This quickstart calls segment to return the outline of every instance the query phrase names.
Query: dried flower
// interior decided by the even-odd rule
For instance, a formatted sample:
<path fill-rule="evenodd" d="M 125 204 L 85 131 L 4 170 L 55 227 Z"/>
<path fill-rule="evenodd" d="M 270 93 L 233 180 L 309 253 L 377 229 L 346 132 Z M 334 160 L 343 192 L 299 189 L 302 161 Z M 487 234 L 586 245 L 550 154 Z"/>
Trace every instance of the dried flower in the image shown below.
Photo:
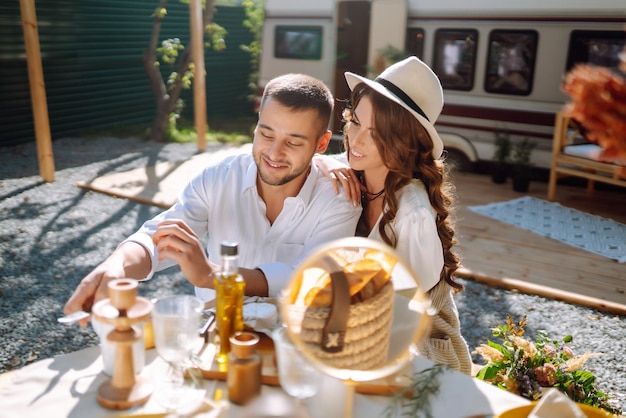
<path fill-rule="evenodd" d="M 556 357 L 557 353 L 557 352 L 556 348 L 552 345 L 550 344 L 546 344 L 543 349 L 543 352 L 545 356 L 549 358 L 553 358 Z"/>
<path fill-rule="evenodd" d="M 574 401 L 598 407 L 614 414 L 621 414 L 620 408 L 613 404 L 611 397 L 597 388 L 595 375 L 582 369 L 588 359 L 602 355 L 601 353 L 586 353 L 577 357 L 568 345 L 572 340 L 572 336 L 566 336 L 560 341 L 550 339 L 545 331 L 539 331 L 534 342 L 523 337 L 526 320 L 525 316 L 517 326 L 507 314 L 507 325 L 498 326 L 492 329 L 493 336 L 503 339 L 501 344 L 489 340 L 475 350 L 488 362 L 478 373 L 477 378 L 490 382 L 499 387 L 531 400 L 538 400 L 542 395 L 542 387 L 555 387 Z"/>
<path fill-rule="evenodd" d="M 532 369 L 533 372 L 538 383 L 543 387 L 550 387 L 554 385 L 557 381 L 557 369 L 551 364 L 549 363 L 542 366 L 536 367 Z"/>
<path fill-rule="evenodd" d="M 571 372 L 576 370 L 580 370 L 588 359 L 602 355 L 602 353 L 586 353 L 578 357 L 573 357 L 568 359 L 565 364 L 565 370 Z"/>
<path fill-rule="evenodd" d="M 574 357 L 574 354 L 570 347 L 566 346 L 562 346 L 561 348 L 562 354 L 565 358 L 569 359 Z"/>
<path fill-rule="evenodd" d="M 609 69 L 585 64 L 579 64 L 566 75 L 563 90 L 572 97 L 572 102 L 567 106 L 567 111 L 570 116 L 582 123 L 587 130 L 588 137 L 604 147 L 614 144 L 618 146 L 623 146 L 623 141 L 626 137 L 626 79 Z"/>
<path fill-rule="evenodd" d="M 523 350 L 523 355 L 525 359 L 531 359 L 537 355 L 537 350 L 535 346 L 532 342 L 526 340 L 526 339 L 516 336 L 511 336 L 511 341 L 514 345 Z"/>
<path fill-rule="evenodd" d="M 480 354 L 483 358 L 491 362 L 496 362 L 504 360 L 504 355 L 498 350 L 485 344 L 481 344 L 480 346 L 476 348 L 476 352 Z"/>

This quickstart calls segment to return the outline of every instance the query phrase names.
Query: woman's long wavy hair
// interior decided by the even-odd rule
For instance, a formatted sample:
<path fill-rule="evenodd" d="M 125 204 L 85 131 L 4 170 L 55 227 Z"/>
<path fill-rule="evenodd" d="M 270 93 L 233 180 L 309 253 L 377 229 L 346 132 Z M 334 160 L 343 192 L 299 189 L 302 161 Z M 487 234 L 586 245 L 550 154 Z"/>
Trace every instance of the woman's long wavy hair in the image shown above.
<path fill-rule="evenodd" d="M 368 97 L 372 101 L 375 132 L 371 133 L 383 161 L 389 170 L 384 185 L 385 191 L 383 205 L 386 209 L 379 224 L 379 232 L 386 243 L 395 248 L 397 243 L 397 235 L 391 225 L 398 211 L 398 199 L 396 192 L 404 187 L 413 179 L 419 179 L 425 186 L 432 206 L 437 214 L 436 225 L 443 248 L 444 265 L 439 279 L 443 279 L 458 292 L 463 289 L 462 284 L 455 282 L 453 276 L 460 265 L 460 258 L 451 250 L 455 244 L 453 215 L 454 211 L 454 187 L 448 179 L 447 168 L 440 159 L 435 160 L 432 155 L 433 143 L 427 131 L 413 115 L 397 104 L 376 92 L 364 83 L 360 83 L 353 89 L 351 97 L 351 109 L 356 108 L 362 97 Z M 350 151 L 347 133 L 351 117 L 345 116 L 344 143 L 346 151 Z M 362 231 L 367 228 L 362 217 L 357 230 Z M 363 199 L 363 204 L 367 205 L 367 199 Z M 362 173 L 358 173 L 362 181 Z"/>

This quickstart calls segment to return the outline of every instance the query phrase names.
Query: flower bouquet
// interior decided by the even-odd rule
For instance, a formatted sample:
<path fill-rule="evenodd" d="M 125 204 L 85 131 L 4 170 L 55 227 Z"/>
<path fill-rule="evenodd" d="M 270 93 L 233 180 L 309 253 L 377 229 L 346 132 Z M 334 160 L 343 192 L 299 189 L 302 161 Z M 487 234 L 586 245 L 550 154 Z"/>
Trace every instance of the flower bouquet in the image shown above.
<path fill-rule="evenodd" d="M 516 325 L 508 314 L 507 324 L 498 326 L 492 329 L 493 336 L 502 339 L 501 344 L 489 340 L 487 344 L 483 344 L 475 350 L 488 362 L 478 373 L 476 377 L 531 400 L 538 400 L 542 395 L 542 388 L 554 387 L 565 394 L 573 401 L 603 409 L 614 414 L 621 414 L 621 410 L 612 403 L 609 395 L 599 390 L 596 385 L 596 377 L 590 372 L 583 369 L 585 362 L 590 358 L 602 355 L 601 353 L 586 353 L 577 357 L 568 345 L 572 340 L 572 336 L 567 336 L 560 341 L 550 339 L 545 331 L 538 331 L 537 339 L 533 342 L 523 337 L 526 323 L 526 316 Z"/>

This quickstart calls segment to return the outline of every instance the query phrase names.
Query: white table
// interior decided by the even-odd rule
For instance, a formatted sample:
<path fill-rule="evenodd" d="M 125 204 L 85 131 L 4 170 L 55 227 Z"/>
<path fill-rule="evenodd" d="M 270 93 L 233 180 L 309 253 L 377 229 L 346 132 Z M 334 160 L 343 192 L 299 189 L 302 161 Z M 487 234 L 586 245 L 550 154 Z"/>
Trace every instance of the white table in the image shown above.
<path fill-rule="evenodd" d="M 81 418 L 88 417 L 105 417 L 127 415 L 156 414 L 164 412 L 153 395 L 145 405 L 125 411 L 106 410 L 97 403 L 96 395 L 99 385 L 108 378 L 102 371 L 102 360 L 99 347 L 93 347 L 51 359 L 45 359 L 11 372 L 0 375 L 0 417 L 29 417 L 46 418 L 69 417 Z M 508 409 L 530 403 L 525 399 L 473 378 L 454 371 L 448 371 L 439 376 L 441 384 L 438 396 L 431 401 L 433 417 L 449 418 L 496 414 Z M 342 390 L 341 384 L 329 378 L 318 395 L 309 401 L 309 408 L 312 418 L 331 417 L 340 417 Z M 380 417 L 390 399 L 384 396 L 371 396 L 356 394 L 353 417 Z M 146 352 L 146 364 L 140 375 L 156 380 L 155 372 L 165 365 L 152 348 Z M 204 380 L 209 398 L 221 391 L 225 392 L 225 382 Z M 236 417 L 249 416 L 243 408 L 231 404 L 221 417 Z M 432 366 L 432 362 L 418 357 L 412 364 L 414 371 Z M 262 397 L 268 397 L 284 393 L 280 388 L 263 386 Z"/>

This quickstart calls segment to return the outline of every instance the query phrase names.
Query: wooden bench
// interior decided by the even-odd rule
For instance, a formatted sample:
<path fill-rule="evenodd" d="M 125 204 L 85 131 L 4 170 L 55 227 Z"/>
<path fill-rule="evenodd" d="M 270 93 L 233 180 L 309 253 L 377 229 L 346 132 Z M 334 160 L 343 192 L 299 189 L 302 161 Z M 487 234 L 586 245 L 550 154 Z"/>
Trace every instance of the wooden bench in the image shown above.
<path fill-rule="evenodd" d="M 548 201 L 554 201 L 558 179 L 571 176 L 584 178 L 588 180 L 588 191 L 593 192 L 595 181 L 626 187 L 626 179 L 620 172 L 626 164 L 626 161 L 603 161 L 600 155 L 603 149 L 594 143 L 579 143 L 582 138 L 578 125 L 561 111 L 556 114 L 553 138 L 553 145 L 552 158 L 548 188 Z"/>

